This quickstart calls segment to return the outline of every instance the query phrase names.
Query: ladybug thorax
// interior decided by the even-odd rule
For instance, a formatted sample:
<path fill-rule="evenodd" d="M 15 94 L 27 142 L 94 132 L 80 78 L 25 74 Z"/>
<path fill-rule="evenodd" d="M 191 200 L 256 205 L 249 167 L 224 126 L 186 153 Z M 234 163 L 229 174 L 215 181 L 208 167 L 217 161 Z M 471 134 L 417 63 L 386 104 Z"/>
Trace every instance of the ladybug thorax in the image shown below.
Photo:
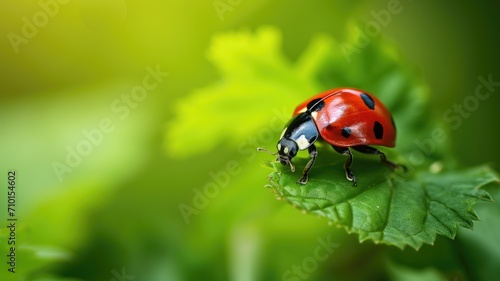
<path fill-rule="evenodd" d="M 311 146 L 318 138 L 319 134 L 318 130 L 315 124 L 310 112 L 306 111 L 295 116 L 284 130 L 279 142 L 278 141 L 277 147 L 279 155 L 288 157 L 293 158 L 296 154 L 298 150 L 304 150 Z"/>

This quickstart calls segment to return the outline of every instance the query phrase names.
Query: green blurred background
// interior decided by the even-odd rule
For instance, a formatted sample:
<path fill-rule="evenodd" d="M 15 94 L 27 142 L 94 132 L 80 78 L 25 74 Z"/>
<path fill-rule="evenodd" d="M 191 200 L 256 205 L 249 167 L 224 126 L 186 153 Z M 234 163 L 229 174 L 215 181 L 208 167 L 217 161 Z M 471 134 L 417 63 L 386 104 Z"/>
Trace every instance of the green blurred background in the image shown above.
<path fill-rule="evenodd" d="M 124 270 L 131 280 L 281 280 L 285 272 L 314 253 L 318 237 L 329 237 L 340 245 L 331 256 L 306 277 L 310 280 L 405 280 L 402 276 L 416 276 L 428 281 L 435 277 L 463 280 L 489 277 L 478 270 L 464 268 L 455 246 L 463 242 L 438 239 L 434 247 L 426 245 L 419 252 L 409 249 L 402 251 L 368 242 L 360 245 L 355 236 L 327 225 L 324 219 L 303 215 L 278 200 L 265 188 L 267 171 L 259 165 L 264 156 L 249 162 L 232 146 L 223 143 L 213 151 L 187 158 L 175 158 L 165 151 L 166 133 L 176 100 L 218 79 L 218 73 L 205 57 L 212 36 L 220 32 L 271 25 L 283 31 L 283 52 L 292 61 L 298 57 L 313 36 L 321 33 L 344 39 L 347 23 L 354 21 L 364 24 L 374 19 L 371 12 L 386 9 L 389 1 L 219 1 L 231 8 L 221 14 L 217 12 L 213 1 L 135 1 L 111 0 L 39 1 L 49 4 L 50 15 L 36 19 L 44 24 L 27 31 L 31 35 L 15 47 L 12 43 L 12 32 L 21 35 L 25 17 L 30 20 L 43 9 L 37 1 L 3 1 L 0 5 L 0 86 L 0 163 L 2 174 L 11 168 L 18 171 L 18 251 L 17 280 L 111 280 Z M 494 81 L 500 81 L 499 5 L 494 1 L 464 2 L 450 1 L 401 1 L 403 11 L 392 18 L 379 34 L 399 49 L 416 74 L 424 77 L 430 88 L 432 109 L 438 117 L 474 92 L 480 76 L 492 75 Z M 486 163 L 498 168 L 500 154 L 498 116 L 499 95 L 497 91 L 452 132 L 454 153 L 462 167 Z M 239 162 L 239 173 L 231 178 L 227 187 L 187 224 L 179 211 L 179 204 L 193 201 L 193 188 L 200 188 L 212 181 L 210 174 L 225 170 L 229 161 Z M 54 171 L 54 162 L 64 163 L 69 151 L 85 139 L 85 131 L 94 133 L 103 119 L 111 120 L 112 131 L 103 135 L 82 159 L 59 179 Z M 140 102 L 128 104 L 121 98 L 142 82 L 149 69 L 158 69 L 165 74 Z M 2 258 L 1 279 L 11 277 Z M 1 204 L 3 225 L 6 197 L 2 195 Z M 211 121 L 204 116 L 198 116 L 201 126 Z M 2 257 L 7 246 L 2 228 Z M 258 100 L 264 109 L 275 107 Z M 116 106 L 126 106 L 126 111 L 117 112 Z M 393 265 L 393 259 L 406 265 Z M 246 126 L 235 121 L 235 126 Z"/>

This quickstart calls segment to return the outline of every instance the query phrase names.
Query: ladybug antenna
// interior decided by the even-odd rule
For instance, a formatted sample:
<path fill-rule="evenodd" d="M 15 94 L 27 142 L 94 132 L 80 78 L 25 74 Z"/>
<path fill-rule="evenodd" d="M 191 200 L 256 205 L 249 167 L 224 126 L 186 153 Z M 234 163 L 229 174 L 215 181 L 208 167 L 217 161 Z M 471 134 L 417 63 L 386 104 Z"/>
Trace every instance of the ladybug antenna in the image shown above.
<path fill-rule="evenodd" d="M 268 150 L 264 148 L 259 147 L 258 146 L 257 151 L 261 152 L 265 152 L 272 155 L 276 155 L 278 154 L 277 152 L 273 153 Z"/>
<path fill-rule="evenodd" d="M 291 160 L 289 160 L 287 161 L 290 167 L 291 171 L 291 172 L 295 172 L 295 167 L 292 163 Z"/>
<path fill-rule="evenodd" d="M 257 151 L 261 152 L 265 152 L 272 155 L 278 155 L 278 153 L 276 151 L 275 153 L 271 152 L 268 150 L 264 148 L 259 147 L 258 146 Z M 287 157 L 285 161 L 286 161 L 287 165 L 289 165 L 291 169 L 292 173 L 293 172 L 295 171 L 295 167 L 292 163 L 290 159 Z M 279 155 L 276 160 L 277 161 L 281 160 L 280 159 Z"/>

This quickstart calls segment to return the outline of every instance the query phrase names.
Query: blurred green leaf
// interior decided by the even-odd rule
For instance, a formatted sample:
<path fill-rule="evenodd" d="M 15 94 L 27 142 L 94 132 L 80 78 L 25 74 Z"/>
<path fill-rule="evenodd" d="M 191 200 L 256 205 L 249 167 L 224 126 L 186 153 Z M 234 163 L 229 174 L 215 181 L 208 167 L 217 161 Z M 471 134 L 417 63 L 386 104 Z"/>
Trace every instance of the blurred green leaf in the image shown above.
<path fill-rule="evenodd" d="M 481 220 L 475 224 L 474 231 L 468 230 L 464 230 L 459 233 L 457 241 L 460 247 L 461 258 L 465 266 L 471 269 L 467 272 L 470 276 L 470 280 L 490 280 L 494 276 L 500 276 L 500 269 L 499 265 L 500 257 L 500 231 L 500 220 L 497 218 L 500 213 L 500 190 L 497 188 L 489 188 L 488 190 L 496 204 L 480 204 L 475 208 Z"/>
<path fill-rule="evenodd" d="M 165 142 L 167 151 L 174 156 L 189 156 L 208 151 L 216 146 L 220 142 L 224 141 L 236 144 L 248 137 L 249 133 L 256 131 L 266 123 L 277 110 L 281 110 L 284 106 L 290 108 L 290 115 L 293 104 L 300 101 L 300 97 L 318 91 L 310 77 L 302 77 L 283 56 L 280 49 L 281 38 L 276 28 L 262 27 L 253 35 L 248 29 L 237 32 L 225 33 L 214 36 L 213 41 L 208 53 L 208 58 L 220 72 L 222 77 L 221 81 L 201 89 L 196 90 L 178 102 L 175 107 L 175 116 L 169 124 Z M 262 112 L 263 107 L 270 109 Z"/>
<path fill-rule="evenodd" d="M 9 161 L 0 164 L 4 170 L 15 168 L 19 174 L 20 181 L 16 191 L 18 200 L 16 210 L 18 218 L 16 233 L 17 276 L 19 280 L 70 280 L 52 276 L 54 268 L 77 257 L 76 248 L 86 241 L 90 226 L 94 225 L 93 214 L 110 200 L 110 195 L 118 189 L 123 181 L 142 168 L 149 155 L 150 146 L 145 144 L 154 125 L 153 113 L 155 109 L 146 101 L 124 121 L 110 109 L 110 103 L 119 97 L 120 92 L 129 91 L 134 86 L 129 82 L 114 82 L 100 88 L 71 90 L 74 96 L 48 98 L 3 105 L 0 118 L 6 121 L 6 126 L 1 126 L 0 131 L 3 135 L 10 134 L 13 138 L 5 138 L 0 141 L 0 147 L 4 148 L 0 154 L 5 155 Z M 75 149 L 81 143 L 90 141 L 81 131 L 90 131 L 97 140 L 100 121 L 107 117 L 113 121 L 114 130 L 109 133 L 101 133 L 100 141 L 96 142 L 88 154 L 80 155 L 81 161 L 75 165 L 70 165 L 71 171 L 64 174 L 60 183 L 51 165 L 55 160 L 67 166 L 68 147 Z M 10 246 L 6 242 L 9 228 L 0 228 L 0 253 L 6 252 Z M 6 270 L 0 272 L 0 280 L 10 280 L 12 274 Z M 30 132 L 38 134 L 36 138 L 29 137 Z M 0 219 L 5 220 L 6 211 L 0 215 Z M 2 200 L 1 206 L 7 202 Z"/>
<path fill-rule="evenodd" d="M 421 269 L 419 270 L 402 266 L 403 265 L 398 265 L 394 263 L 390 263 L 388 266 L 388 271 L 391 277 L 391 280 L 396 281 L 419 281 L 423 280 L 428 281 L 439 281 L 446 280 L 445 277 L 440 274 L 436 269 L 430 268 Z"/>
<path fill-rule="evenodd" d="M 88 212 L 101 206 L 111 190 L 100 185 L 88 182 L 84 184 L 71 186 L 39 204 L 35 210 L 18 221 L 16 248 L 17 258 L 17 269 L 16 274 L 20 280 L 33 280 L 25 278 L 31 277 L 35 280 L 68 280 L 60 279 L 40 278 L 46 274 L 45 269 L 60 263 L 74 259 L 73 247 L 80 244 L 85 238 Z M 0 240 L 3 252 L 7 233 L 0 229 Z M 11 273 L 6 270 L 0 273 L 1 280 L 5 280 Z M 47 222 L 58 222 L 48 227 Z"/>

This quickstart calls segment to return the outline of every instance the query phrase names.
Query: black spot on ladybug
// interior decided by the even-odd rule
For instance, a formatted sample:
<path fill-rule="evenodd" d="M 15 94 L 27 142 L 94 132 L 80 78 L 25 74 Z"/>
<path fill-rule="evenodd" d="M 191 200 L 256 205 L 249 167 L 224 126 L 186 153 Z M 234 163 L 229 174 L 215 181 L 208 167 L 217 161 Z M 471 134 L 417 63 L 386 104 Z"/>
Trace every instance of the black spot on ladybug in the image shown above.
<path fill-rule="evenodd" d="M 341 133 L 343 137 L 348 138 L 351 134 L 351 129 L 349 127 L 345 127 L 343 128 Z"/>
<path fill-rule="evenodd" d="M 322 109 L 325 105 L 325 102 L 320 98 L 316 99 L 314 99 L 307 104 L 307 110 L 311 112 L 318 111 Z"/>
<path fill-rule="evenodd" d="M 375 103 L 373 99 L 367 94 L 366 93 L 362 93 L 360 96 L 365 104 L 369 109 L 374 110 L 375 107 Z"/>
<path fill-rule="evenodd" d="M 375 135 L 376 139 L 382 139 L 383 137 L 383 128 L 382 124 L 377 121 L 375 121 L 373 130 Z"/>

